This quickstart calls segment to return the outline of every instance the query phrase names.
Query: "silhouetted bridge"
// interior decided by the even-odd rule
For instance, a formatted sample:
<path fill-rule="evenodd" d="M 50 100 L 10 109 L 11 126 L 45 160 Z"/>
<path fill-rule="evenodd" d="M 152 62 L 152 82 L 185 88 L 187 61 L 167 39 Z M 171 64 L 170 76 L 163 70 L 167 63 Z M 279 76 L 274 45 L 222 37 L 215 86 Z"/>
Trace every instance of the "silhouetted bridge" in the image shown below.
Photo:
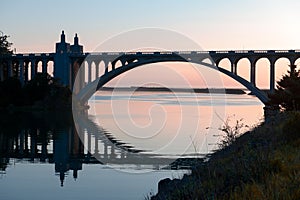
<path fill-rule="evenodd" d="M 275 64 L 278 59 L 283 58 L 287 58 L 291 64 L 295 64 L 295 62 L 300 56 L 300 50 L 248 50 L 226 51 L 183 51 L 161 52 L 110 52 L 88 53 L 83 53 L 83 46 L 79 45 L 77 34 L 75 37 L 73 46 L 66 42 L 64 32 L 61 35 L 61 41 L 56 44 L 56 49 L 55 53 L 28 54 L 22 54 L 4 55 L 0 56 L 1 69 L 0 70 L 0 79 L 2 80 L 8 77 L 18 77 L 22 83 L 26 82 L 36 74 L 38 66 L 42 67 L 42 72 L 48 72 L 49 62 L 53 62 L 53 73 L 54 77 L 59 78 L 63 84 L 73 88 L 76 76 L 79 69 L 83 69 L 78 82 L 80 90 L 76 91 L 78 100 L 83 101 L 87 101 L 93 94 L 98 89 L 115 77 L 134 68 L 153 63 L 164 62 L 188 62 L 200 64 L 210 68 L 218 70 L 222 73 L 232 78 L 246 87 L 264 103 L 268 101 L 266 94 L 256 87 L 256 75 L 257 77 L 256 67 L 257 63 L 260 59 L 265 58 L 269 61 L 270 77 L 269 90 L 273 91 L 275 87 Z M 239 62 L 244 58 L 248 59 L 250 63 L 250 82 L 239 75 L 237 67 Z M 230 61 L 230 70 L 227 70 L 218 64 L 227 59 Z"/>

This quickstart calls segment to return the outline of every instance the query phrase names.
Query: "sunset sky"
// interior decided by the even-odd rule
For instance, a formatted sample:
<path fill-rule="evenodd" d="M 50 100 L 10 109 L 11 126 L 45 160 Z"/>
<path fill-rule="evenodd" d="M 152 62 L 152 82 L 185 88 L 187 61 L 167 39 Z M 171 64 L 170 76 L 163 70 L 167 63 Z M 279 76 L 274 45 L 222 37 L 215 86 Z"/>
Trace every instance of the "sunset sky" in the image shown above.
<path fill-rule="evenodd" d="M 147 1 L 125 0 L 112 0 L 108 1 L 90 0 L 85 1 L 75 0 L 53 0 L 49 1 L 33 0 L 1 0 L 0 29 L 4 34 L 10 35 L 10 40 L 18 53 L 41 52 L 54 52 L 54 43 L 59 40 L 60 30 L 65 30 L 68 42 L 72 42 L 75 32 L 80 36 L 80 42 L 84 47 L 84 51 L 93 51 L 100 44 L 110 38 L 123 32 L 148 27 L 152 27 L 169 30 L 180 33 L 194 41 L 204 50 L 261 49 L 300 49 L 300 28 L 299 24 L 300 14 L 300 1 L 296 0 L 246 0 L 242 1 L 234 0 L 221 1 L 217 0 L 196 0 L 182 1 L 178 0 L 168 1 L 155 0 Z M 287 61 L 282 61 L 285 65 Z"/>

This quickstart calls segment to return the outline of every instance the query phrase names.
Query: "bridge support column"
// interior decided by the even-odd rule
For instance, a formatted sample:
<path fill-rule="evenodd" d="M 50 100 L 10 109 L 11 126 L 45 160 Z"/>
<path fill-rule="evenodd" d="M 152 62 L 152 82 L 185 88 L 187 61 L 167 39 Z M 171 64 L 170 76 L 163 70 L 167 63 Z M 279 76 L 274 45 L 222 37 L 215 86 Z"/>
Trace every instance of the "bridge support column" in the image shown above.
<path fill-rule="evenodd" d="M 275 61 L 270 61 L 270 91 L 273 92 L 274 92 L 275 88 Z"/>
<path fill-rule="evenodd" d="M 116 157 L 115 150 L 115 145 L 112 145 L 110 151 L 111 149 L 110 158 L 114 159 Z"/>
<path fill-rule="evenodd" d="M 42 144 L 41 155 L 40 161 L 42 162 L 46 162 L 45 161 L 47 157 L 48 152 L 47 149 L 47 143 L 46 139 L 43 138 Z"/>
<path fill-rule="evenodd" d="M 88 130 L 87 132 L 87 136 L 88 134 L 87 141 L 88 148 L 87 148 L 89 156 L 91 153 L 91 143 L 92 137 L 91 139 L 91 134 Z"/>
<path fill-rule="evenodd" d="M 36 144 L 36 131 L 38 130 L 32 130 L 31 134 L 30 135 L 30 139 L 31 137 L 30 142 L 30 148 L 31 160 L 35 160 L 34 159 L 36 152 L 37 147 Z"/>
<path fill-rule="evenodd" d="M 98 141 L 97 132 L 95 135 L 95 147 L 94 154 L 97 155 L 99 154 L 99 150 Z"/>
<path fill-rule="evenodd" d="M 20 139 L 19 137 L 20 141 L 19 152 L 22 156 L 24 154 L 25 144 L 25 136 L 24 131 L 23 129 L 19 135 Z"/>
<path fill-rule="evenodd" d="M 116 69 L 115 68 L 116 63 L 115 62 L 110 64 L 112 64 L 112 70 Z"/>
<path fill-rule="evenodd" d="M 31 60 L 31 79 L 33 79 L 36 73 L 36 61 L 35 60 Z"/>
<path fill-rule="evenodd" d="M 27 154 L 29 149 L 28 146 L 28 136 L 29 130 L 26 130 L 25 133 L 25 140 L 24 138 L 25 146 L 25 151 Z"/>
<path fill-rule="evenodd" d="M 43 59 L 42 64 L 42 73 L 47 73 L 47 60 Z"/>
<path fill-rule="evenodd" d="M 251 69 L 250 74 L 250 81 L 255 87 L 256 85 L 256 69 L 255 62 L 253 61 L 251 61 L 251 67 L 250 71 Z"/>
<path fill-rule="evenodd" d="M 13 67 L 12 69 L 13 64 L 12 61 L 8 61 L 8 77 L 12 77 L 13 75 Z"/>
<path fill-rule="evenodd" d="M 108 73 L 108 69 L 109 65 L 108 67 L 109 63 L 109 62 L 104 61 L 105 70 L 105 74 Z"/>
<path fill-rule="evenodd" d="M 19 79 L 22 85 L 24 84 L 24 62 L 22 58 L 20 61 L 19 59 L 19 71 L 20 69 L 19 74 Z"/>
<path fill-rule="evenodd" d="M 24 74 L 24 80 L 26 84 L 28 81 L 28 74 L 29 62 L 26 61 L 25 65 Z"/>
<path fill-rule="evenodd" d="M 236 75 L 237 73 L 237 63 L 235 62 L 231 62 L 231 72 Z"/>
<path fill-rule="evenodd" d="M 96 80 L 99 76 L 99 63 L 96 63 Z"/>
<path fill-rule="evenodd" d="M 107 142 L 104 142 L 104 159 L 108 159 L 108 146 Z"/>
<path fill-rule="evenodd" d="M 85 72 L 86 74 L 85 70 L 81 70 L 83 69 L 79 70 L 80 72 L 80 89 L 81 89 L 85 87 Z M 82 64 L 81 62 L 79 66 L 82 66 Z"/>
<path fill-rule="evenodd" d="M 92 63 L 91 62 L 87 62 L 88 72 L 88 82 L 89 84 L 91 82 L 91 78 L 92 70 L 91 71 Z"/>

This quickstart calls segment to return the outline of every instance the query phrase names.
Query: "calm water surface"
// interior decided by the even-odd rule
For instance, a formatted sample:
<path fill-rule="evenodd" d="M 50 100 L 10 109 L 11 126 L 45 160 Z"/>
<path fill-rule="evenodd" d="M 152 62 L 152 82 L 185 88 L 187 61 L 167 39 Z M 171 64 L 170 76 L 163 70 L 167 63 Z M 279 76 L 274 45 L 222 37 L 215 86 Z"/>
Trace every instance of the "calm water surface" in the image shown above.
<path fill-rule="evenodd" d="M 231 121 L 242 118 L 244 123 L 250 125 L 258 123 L 263 114 L 262 105 L 256 98 L 248 95 L 193 94 L 185 93 L 174 94 L 168 93 L 135 92 L 131 94 L 127 92 L 100 92 L 90 102 L 89 118 L 75 120 L 75 128 L 71 114 L 18 114 L 1 116 L 0 125 L 0 168 L 0 199 L 6 200 L 29 199 L 143 199 L 148 193 L 157 191 L 157 184 L 159 180 L 168 177 L 181 177 L 185 170 L 172 170 L 164 168 L 177 157 L 198 157 L 210 152 L 217 147 L 219 129 L 226 117 L 231 116 Z"/>

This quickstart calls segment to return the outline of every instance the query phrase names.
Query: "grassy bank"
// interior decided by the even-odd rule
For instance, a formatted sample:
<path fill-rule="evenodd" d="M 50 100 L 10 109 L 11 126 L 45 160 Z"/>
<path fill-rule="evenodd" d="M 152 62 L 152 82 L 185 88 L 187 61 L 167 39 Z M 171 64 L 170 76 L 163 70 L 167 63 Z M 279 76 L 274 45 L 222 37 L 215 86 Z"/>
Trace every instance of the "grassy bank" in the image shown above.
<path fill-rule="evenodd" d="M 290 113 L 282 113 L 277 116 L 267 124 L 263 124 L 238 138 L 233 144 L 222 149 L 212 155 L 209 161 L 201 163 L 194 167 L 190 175 L 186 175 L 180 180 L 164 180 L 159 183 L 159 193 L 150 199 L 243 199 L 300 199 L 300 112 L 292 112 Z"/>

